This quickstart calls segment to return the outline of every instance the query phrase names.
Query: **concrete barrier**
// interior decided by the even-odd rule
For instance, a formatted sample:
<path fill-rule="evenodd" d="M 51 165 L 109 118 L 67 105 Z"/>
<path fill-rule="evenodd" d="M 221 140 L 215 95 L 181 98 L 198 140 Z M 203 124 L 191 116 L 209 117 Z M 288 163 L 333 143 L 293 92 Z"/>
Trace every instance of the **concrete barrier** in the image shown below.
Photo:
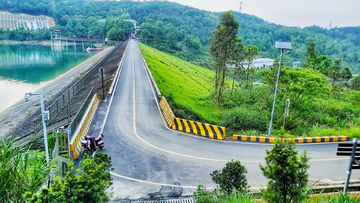
<path fill-rule="evenodd" d="M 287 141 L 291 143 L 296 143 L 300 144 L 305 143 L 311 143 L 330 142 L 334 142 L 351 141 L 351 138 L 347 136 L 323 136 L 321 137 L 309 137 L 289 138 L 280 138 L 278 139 L 282 142 L 286 142 Z M 235 140 L 242 141 L 268 143 L 274 143 L 276 138 L 274 137 L 257 136 L 237 135 L 233 135 L 232 139 Z"/>
<path fill-rule="evenodd" d="M 174 119 L 175 117 L 170 107 L 167 102 L 166 98 L 163 96 L 162 96 L 159 104 L 162 110 L 164 116 L 167 122 L 169 127 L 172 128 L 172 127 L 174 123 Z"/>
<path fill-rule="evenodd" d="M 209 124 L 194 121 L 186 120 L 187 119 L 174 118 L 174 124 L 172 128 L 175 130 L 184 131 L 182 132 L 191 133 L 197 135 L 201 135 L 212 139 L 223 140 L 225 137 L 225 127 L 221 127 Z"/>
<path fill-rule="evenodd" d="M 97 94 L 94 94 L 92 101 L 89 106 L 87 110 L 87 112 L 83 118 L 81 124 L 76 131 L 69 145 L 70 145 L 70 158 L 74 160 L 74 159 L 78 159 L 82 150 L 80 141 L 83 140 L 89 129 L 96 112 L 98 106 L 100 102 L 100 101 L 97 96 Z"/>

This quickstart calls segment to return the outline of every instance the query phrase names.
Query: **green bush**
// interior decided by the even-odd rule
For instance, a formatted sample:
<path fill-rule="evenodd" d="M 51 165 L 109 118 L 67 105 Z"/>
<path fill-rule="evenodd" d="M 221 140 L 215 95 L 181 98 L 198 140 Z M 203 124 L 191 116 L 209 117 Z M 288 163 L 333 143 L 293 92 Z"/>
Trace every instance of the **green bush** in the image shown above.
<path fill-rule="evenodd" d="M 72 162 L 68 162 L 68 171 L 63 182 L 58 176 L 53 182 L 51 188 L 43 188 L 38 195 L 36 192 L 26 192 L 25 197 L 29 203 L 46 202 L 63 202 L 76 203 L 74 202 L 92 203 L 105 202 L 109 200 L 109 194 L 107 190 L 112 184 L 112 180 L 110 172 L 112 170 L 111 159 L 106 153 L 96 153 L 92 160 L 85 154 L 84 160 L 80 164 L 82 171 L 79 169 L 75 170 Z"/>
<path fill-rule="evenodd" d="M 212 180 L 220 187 L 221 192 L 222 192 L 229 195 L 230 194 L 235 190 L 239 191 L 240 192 L 248 192 L 249 187 L 246 176 L 247 170 L 243 165 L 241 165 L 240 161 L 235 161 L 231 160 L 233 161 L 228 162 L 225 167 L 221 170 L 216 170 L 211 173 Z"/>
<path fill-rule="evenodd" d="M 261 131 L 266 131 L 269 123 L 270 117 L 267 113 L 260 113 L 259 111 L 241 106 L 242 107 L 237 107 L 227 111 L 224 113 L 221 119 L 223 121 L 219 124 L 228 128 L 235 129 L 239 129 L 244 131 L 253 130 L 255 129 Z"/>
<path fill-rule="evenodd" d="M 14 144 L 11 139 L 4 139 L 0 145 L 0 202 L 25 202 L 23 195 L 27 190 L 32 193 L 36 193 L 44 184 L 48 180 L 50 172 L 51 164 L 49 168 L 46 163 L 45 154 L 42 152 L 34 151 L 19 147 Z"/>

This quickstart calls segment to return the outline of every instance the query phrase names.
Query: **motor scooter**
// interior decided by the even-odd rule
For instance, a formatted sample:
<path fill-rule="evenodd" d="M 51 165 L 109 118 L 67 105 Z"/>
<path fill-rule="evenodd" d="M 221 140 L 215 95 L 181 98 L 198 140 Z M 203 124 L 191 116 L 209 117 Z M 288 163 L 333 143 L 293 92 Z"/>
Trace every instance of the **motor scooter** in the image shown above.
<path fill-rule="evenodd" d="M 81 141 L 81 145 L 84 149 L 85 152 L 93 152 L 97 150 L 98 149 L 103 149 L 104 145 L 104 139 L 103 141 L 104 136 L 105 135 L 101 134 L 96 138 L 94 138 L 94 137 L 90 135 L 86 135 L 84 140 Z"/>

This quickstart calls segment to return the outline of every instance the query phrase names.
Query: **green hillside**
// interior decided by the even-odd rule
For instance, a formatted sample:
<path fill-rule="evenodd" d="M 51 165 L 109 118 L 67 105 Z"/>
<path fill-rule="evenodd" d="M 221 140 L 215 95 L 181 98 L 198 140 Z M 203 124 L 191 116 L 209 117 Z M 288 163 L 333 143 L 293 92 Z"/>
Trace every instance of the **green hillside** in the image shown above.
<path fill-rule="evenodd" d="M 214 124 L 219 123 L 219 117 L 220 113 L 216 106 L 216 103 L 211 100 L 211 93 L 213 89 L 212 80 L 215 74 L 210 70 L 179 59 L 173 56 L 150 47 L 146 45 L 146 53 L 145 50 L 145 44 L 139 43 L 143 55 L 161 92 L 166 98 L 177 116 L 194 120 L 208 122 Z"/>
<path fill-rule="evenodd" d="M 246 88 L 240 83 L 236 83 L 233 95 L 229 100 L 231 80 L 227 80 L 227 86 L 219 104 L 213 97 L 214 72 L 207 69 L 182 60 L 173 55 L 168 54 L 147 46 L 145 52 L 145 44 L 139 43 L 143 55 L 161 91 L 178 117 L 211 123 L 227 127 L 227 133 L 232 134 L 263 135 L 267 134 L 271 113 L 275 76 L 274 69 L 258 71 L 255 73 L 265 84 L 256 85 Z M 360 92 L 344 88 L 340 90 L 331 88 L 326 76 L 311 69 L 295 69 L 287 67 L 283 67 L 275 111 L 273 134 L 290 137 L 295 136 L 315 136 L 346 135 L 354 137 L 360 137 L 360 106 L 358 102 L 360 98 Z M 283 124 L 285 104 L 288 97 L 291 102 L 289 115 L 284 126 Z M 280 130 L 283 125 L 284 130 Z"/>
<path fill-rule="evenodd" d="M 171 2 L 159 1 L 142 2 L 134 1 L 106 1 L 84 0 L 0 0 L 0 9 L 15 13 L 19 12 L 36 15 L 48 15 L 54 18 L 58 28 L 62 30 L 64 36 L 89 37 L 98 37 L 105 38 L 115 23 L 119 32 L 127 35 L 134 30 L 122 22 L 114 22 L 114 19 L 125 19 L 130 18 L 135 19 L 142 28 L 140 32 L 147 37 L 149 43 L 155 43 L 158 48 L 169 53 L 180 52 L 184 59 L 196 61 L 199 55 L 207 54 L 207 45 L 218 21 L 220 13 L 201 10 Z M 277 58 L 279 54 L 274 45 L 276 41 L 291 41 L 293 52 L 285 62 L 290 63 L 294 60 L 305 61 L 306 45 L 315 41 L 317 54 L 330 56 L 333 60 L 337 58 L 342 59 L 342 66 L 349 66 L 353 73 L 360 73 L 360 27 L 333 28 L 329 30 L 315 26 L 303 28 L 282 26 L 267 22 L 266 19 L 261 19 L 251 15 L 234 12 L 236 20 L 240 22 L 238 35 L 243 38 L 245 44 L 255 45 L 259 47 L 259 54 L 271 58 Z M 106 19 L 107 23 L 99 22 L 98 19 Z M 26 41 L 27 37 L 16 37 L 22 39 Z M 200 61 L 200 63 L 207 64 L 207 62 Z"/>

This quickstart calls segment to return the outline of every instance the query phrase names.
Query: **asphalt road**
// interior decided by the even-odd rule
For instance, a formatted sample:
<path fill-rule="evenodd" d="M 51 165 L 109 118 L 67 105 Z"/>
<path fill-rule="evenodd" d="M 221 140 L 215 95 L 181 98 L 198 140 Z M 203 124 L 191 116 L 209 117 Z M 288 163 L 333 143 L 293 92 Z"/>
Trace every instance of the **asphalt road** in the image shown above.
<path fill-rule="evenodd" d="M 230 159 L 239 160 L 248 170 L 247 179 L 252 188 L 265 187 L 267 182 L 259 168 L 259 164 L 264 164 L 265 149 L 272 149 L 272 144 L 258 144 L 230 141 L 217 141 L 174 131 L 167 128 L 158 106 L 149 80 L 145 71 L 137 44 L 132 39 L 128 46 L 123 67 L 113 96 L 107 100 L 108 115 L 103 132 L 105 136 L 105 152 L 112 157 L 114 184 L 113 190 L 114 194 L 113 199 L 134 199 L 155 196 L 164 196 L 174 193 L 170 188 L 163 186 L 170 186 L 177 182 L 181 184 L 183 190 L 181 195 L 191 195 L 199 184 L 208 187 L 215 187 L 209 174 L 213 171 L 222 168 Z M 299 151 L 307 150 L 311 157 L 309 173 L 311 182 L 319 181 L 323 182 L 340 181 L 345 179 L 348 159 L 336 157 L 337 142 L 328 144 L 302 144 L 297 146 Z M 352 173 L 352 180 L 358 179 L 360 173 L 356 171 Z"/>

